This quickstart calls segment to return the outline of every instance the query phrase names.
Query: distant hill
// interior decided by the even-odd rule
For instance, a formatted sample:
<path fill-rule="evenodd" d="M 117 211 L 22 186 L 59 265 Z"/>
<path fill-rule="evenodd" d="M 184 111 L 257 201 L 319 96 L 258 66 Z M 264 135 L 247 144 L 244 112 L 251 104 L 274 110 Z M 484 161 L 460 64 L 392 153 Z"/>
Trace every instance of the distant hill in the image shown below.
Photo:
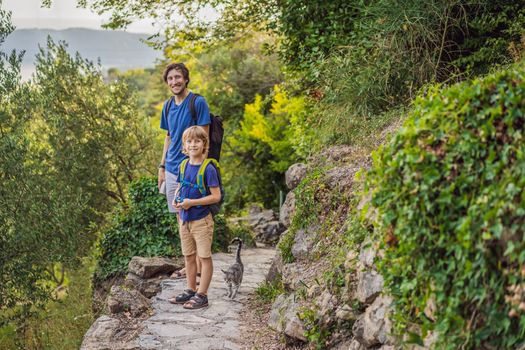
<path fill-rule="evenodd" d="M 148 38 L 148 34 L 141 34 L 107 30 L 96 30 L 80 28 L 62 30 L 40 29 L 19 29 L 10 34 L 0 49 L 5 52 L 9 52 L 14 49 L 18 51 L 26 50 L 22 67 L 24 79 L 27 79 L 34 70 L 34 62 L 40 46 L 45 47 L 49 35 L 55 42 L 62 41 L 68 42 L 68 51 L 73 54 L 78 51 L 82 57 L 95 62 L 99 59 L 104 69 L 115 67 L 121 70 L 143 67 L 152 67 L 157 59 L 162 57 L 162 52 L 153 49 L 140 40 Z"/>

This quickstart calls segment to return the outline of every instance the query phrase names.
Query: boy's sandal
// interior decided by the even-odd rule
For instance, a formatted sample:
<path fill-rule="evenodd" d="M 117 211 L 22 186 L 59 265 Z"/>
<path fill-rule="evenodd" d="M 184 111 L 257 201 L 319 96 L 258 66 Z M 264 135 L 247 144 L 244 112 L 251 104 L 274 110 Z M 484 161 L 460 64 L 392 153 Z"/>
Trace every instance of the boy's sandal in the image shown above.
<path fill-rule="evenodd" d="M 196 292 L 190 289 L 186 289 L 185 291 L 175 297 L 169 298 L 168 301 L 169 302 L 173 304 L 184 304 L 189 301 L 190 299 L 196 295 Z"/>
<path fill-rule="evenodd" d="M 196 293 L 192 298 L 183 305 L 183 308 L 188 309 L 194 310 L 206 307 L 208 306 L 208 299 L 206 295 L 203 295 L 199 293 Z"/>

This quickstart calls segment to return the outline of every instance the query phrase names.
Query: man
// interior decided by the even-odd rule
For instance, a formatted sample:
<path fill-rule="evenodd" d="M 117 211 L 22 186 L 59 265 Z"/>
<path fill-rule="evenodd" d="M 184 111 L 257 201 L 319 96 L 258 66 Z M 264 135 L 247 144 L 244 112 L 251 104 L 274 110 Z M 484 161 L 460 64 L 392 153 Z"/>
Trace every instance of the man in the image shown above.
<path fill-rule="evenodd" d="M 163 78 L 173 94 L 173 97 L 166 102 L 162 111 L 160 127 L 167 131 L 164 143 L 163 151 L 158 173 L 158 185 L 160 189 L 163 182 L 165 182 L 166 193 L 168 208 L 171 213 L 177 212 L 172 205 L 176 189 L 180 163 L 187 157 L 182 152 L 182 134 L 189 127 L 193 125 L 199 125 L 209 134 L 210 117 L 209 108 L 205 100 L 201 95 L 195 99 L 196 123 L 193 119 L 190 109 L 190 103 L 193 93 L 188 90 L 188 85 L 190 81 L 189 71 L 183 63 L 172 63 L 166 67 L 163 74 Z M 184 277 L 184 271 L 180 271 L 175 273 L 172 277 Z M 198 272 L 198 276 L 200 272 L 200 262 L 197 258 Z"/>

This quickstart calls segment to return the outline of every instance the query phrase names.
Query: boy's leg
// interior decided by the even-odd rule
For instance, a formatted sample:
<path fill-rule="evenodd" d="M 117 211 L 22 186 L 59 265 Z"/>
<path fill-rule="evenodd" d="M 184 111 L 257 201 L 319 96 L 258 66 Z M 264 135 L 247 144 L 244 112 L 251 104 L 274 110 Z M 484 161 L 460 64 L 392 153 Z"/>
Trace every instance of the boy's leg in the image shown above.
<path fill-rule="evenodd" d="M 211 256 L 211 246 L 213 235 L 213 228 L 214 224 L 211 214 L 204 218 L 193 222 L 192 221 L 191 230 L 194 238 L 195 238 L 197 254 L 201 260 L 202 266 L 201 278 L 199 288 L 195 296 L 182 306 L 187 309 L 197 309 L 208 306 L 208 301 L 207 294 L 209 286 L 211 282 L 213 271 L 213 266 Z"/>
<path fill-rule="evenodd" d="M 199 287 L 197 291 L 198 293 L 203 295 L 207 295 L 208 289 L 211 282 L 212 277 L 213 273 L 213 267 L 212 258 L 210 257 L 208 258 L 200 258 L 201 260 L 202 266 L 201 279 Z"/>
<path fill-rule="evenodd" d="M 211 257 L 211 249 L 214 224 L 213 218 L 210 213 L 207 217 L 192 223 L 193 235 L 195 239 L 198 259 L 200 259 L 202 267 L 200 284 L 197 292 L 206 296 L 213 274 L 213 265 Z"/>
<path fill-rule="evenodd" d="M 196 261 L 196 254 L 191 254 L 193 255 L 185 256 L 186 276 L 187 284 L 188 288 L 194 291 L 197 290 L 196 285 L 197 264 Z"/>

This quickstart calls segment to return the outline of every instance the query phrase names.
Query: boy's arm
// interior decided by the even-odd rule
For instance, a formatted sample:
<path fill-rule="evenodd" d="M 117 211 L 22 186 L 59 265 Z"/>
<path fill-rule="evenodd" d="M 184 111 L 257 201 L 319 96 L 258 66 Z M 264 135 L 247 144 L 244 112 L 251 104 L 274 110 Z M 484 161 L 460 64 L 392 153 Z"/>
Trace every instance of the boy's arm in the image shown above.
<path fill-rule="evenodd" d="M 186 198 L 181 205 L 181 207 L 185 210 L 186 210 L 193 206 L 197 206 L 199 205 L 203 206 L 212 204 L 220 202 L 221 198 L 220 188 L 218 187 L 210 187 L 210 195 L 200 198 L 196 199 L 192 199 Z"/>

